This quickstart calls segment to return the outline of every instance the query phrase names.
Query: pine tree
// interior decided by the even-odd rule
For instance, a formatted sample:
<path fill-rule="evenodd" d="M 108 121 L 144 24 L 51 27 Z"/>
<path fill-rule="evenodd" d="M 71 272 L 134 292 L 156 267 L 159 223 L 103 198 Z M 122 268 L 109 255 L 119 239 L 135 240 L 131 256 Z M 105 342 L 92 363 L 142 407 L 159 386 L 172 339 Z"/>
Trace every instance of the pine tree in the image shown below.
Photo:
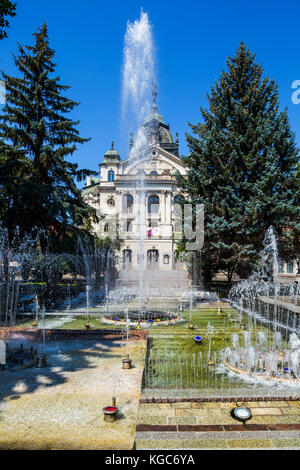
<path fill-rule="evenodd" d="M 21 74 L 21 79 L 3 74 L 6 90 L 6 102 L 0 120 L 0 138 L 2 142 L 0 155 L 0 182 L 1 206 L 0 211 L 6 227 L 12 232 L 16 224 L 25 232 L 29 232 L 34 227 L 42 228 L 53 234 L 62 233 L 69 230 L 70 226 L 79 227 L 84 225 L 94 213 L 84 201 L 75 181 L 81 181 L 87 174 L 94 173 L 87 170 L 78 170 L 78 165 L 67 160 L 77 148 L 77 144 L 82 144 L 88 140 L 81 137 L 76 127 L 78 123 L 65 116 L 79 104 L 62 94 L 71 87 L 60 84 L 59 77 L 53 76 L 56 67 L 53 61 L 55 52 L 50 48 L 46 23 L 34 34 L 35 42 L 34 46 L 19 47 L 19 54 L 15 59 L 15 63 Z"/>
<path fill-rule="evenodd" d="M 16 8 L 16 4 L 8 0 L 1 0 L 0 3 L 0 40 L 7 38 L 7 34 L 6 30 L 9 26 L 9 23 L 7 18 L 8 16 L 13 17 L 17 14 L 15 12 Z"/>
<path fill-rule="evenodd" d="M 255 56 L 241 43 L 234 58 L 228 58 L 226 62 L 228 69 L 223 72 L 208 96 L 209 110 L 200 108 L 203 121 L 195 125 L 189 124 L 193 133 L 186 135 L 191 154 L 184 159 L 189 168 L 187 178 L 178 177 L 179 184 L 191 203 L 203 203 L 205 207 L 205 240 L 202 259 L 204 266 L 212 265 L 217 269 L 225 271 L 230 282 L 234 273 L 246 275 L 252 267 L 262 243 L 264 232 L 272 224 L 279 238 L 285 240 L 283 247 L 293 253 L 292 236 L 288 236 L 289 232 L 294 233 L 299 227 L 299 180 L 295 172 L 299 156 L 289 124 L 286 110 L 279 114 L 278 91 L 276 83 L 267 77 L 263 79 L 263 68 L 255 62 Z"/>

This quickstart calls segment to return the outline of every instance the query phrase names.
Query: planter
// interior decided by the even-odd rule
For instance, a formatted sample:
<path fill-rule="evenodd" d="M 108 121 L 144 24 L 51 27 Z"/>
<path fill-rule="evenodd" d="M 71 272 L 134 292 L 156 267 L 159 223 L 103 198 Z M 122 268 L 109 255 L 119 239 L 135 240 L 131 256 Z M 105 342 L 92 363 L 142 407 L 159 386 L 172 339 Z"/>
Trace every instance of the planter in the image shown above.
<path fill-rule="evenodd" d="M 91 327 L 90 323 L 86 322 L 84 325 L 86 329 L 90 329 L 90 325 Z"/>
<path fill-rule="evenodd" d="M 192 323 L 188 325 L 188 329 L 193 330 L 194 330 L 194 326 Z"/>

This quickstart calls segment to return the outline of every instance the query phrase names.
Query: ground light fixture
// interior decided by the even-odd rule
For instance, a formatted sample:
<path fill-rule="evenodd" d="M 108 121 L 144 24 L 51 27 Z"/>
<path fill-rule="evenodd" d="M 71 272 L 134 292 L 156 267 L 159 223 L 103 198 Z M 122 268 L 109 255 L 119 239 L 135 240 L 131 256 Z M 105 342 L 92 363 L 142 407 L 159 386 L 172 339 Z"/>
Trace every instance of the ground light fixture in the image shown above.
<path fill-rule="evenodd" d="M 251 410 L 248 407 L 238 406 L 237 407 L 231 410 L 231 416 L 235 419 L 242 422 L 244 424 L 253 417 L 252 416 Z"/>
<path fill-rule="evenodd" d="M 195 335 L 194 340 L 197 344 L 201 344 L 202 342 L 202 337 L 200 336 L 196 336 Z"/>

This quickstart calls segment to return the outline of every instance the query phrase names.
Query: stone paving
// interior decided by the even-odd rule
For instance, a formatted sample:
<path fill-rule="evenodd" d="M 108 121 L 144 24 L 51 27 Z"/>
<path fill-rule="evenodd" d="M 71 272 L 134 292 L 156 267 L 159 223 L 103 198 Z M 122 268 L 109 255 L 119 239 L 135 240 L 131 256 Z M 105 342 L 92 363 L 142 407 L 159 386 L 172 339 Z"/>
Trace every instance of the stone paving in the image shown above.
<path fill-rule="evenodd" d="M 135 446 L 136 450 L 145 449 L 300 449 L 300 401 L 284 401 L 277 401 L 245 402 L 236 404 L 250 407 L 253 418 L 244 425 L 231 417 L 230 410 L 235 407 L 235 403 L 216 402 L 200 403 L 191 402 L 161 403 L 140 403 L 136 433 Z"/>
<path fill-rule="evenodd" d="M 56 344 L 47 345 L 48 368 L 34 368 L 13 372 L 0 370 L 0 450 L 97 450 L 110 449 L 129 450 L 133 448 L 140 395 L 140 388 L 143 366 L 142 351 L 147 344 L 143 341 L 130 341 L 128 347 L 130 356 L 133 361 L 133 369 L 123 371 L 121 360 L 126 352 L 123 344 L 118 341 L 113 342 L 96 340 L 79 342 L 59 342 L 56 349 Z M 112 395 L 116 395 L 119 411 L 118 420 L 114 423 L 105 423 L 103 416 L 103 407 L 112 404 Z"/>

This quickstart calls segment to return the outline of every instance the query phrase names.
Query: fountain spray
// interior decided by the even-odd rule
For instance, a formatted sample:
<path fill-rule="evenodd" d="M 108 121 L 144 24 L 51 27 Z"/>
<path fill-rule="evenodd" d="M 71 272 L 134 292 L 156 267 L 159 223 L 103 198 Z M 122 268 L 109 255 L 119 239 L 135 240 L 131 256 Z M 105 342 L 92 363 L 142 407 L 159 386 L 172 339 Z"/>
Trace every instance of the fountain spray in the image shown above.
<path fill-rule="evenodd" d="M 148 149 L 148 139 L 143 124 L 146 116 L 150 111 L 151 95 L 153 82 L 155 81 L 154 66 L 154 45 L 151 26 L 147 14 L 141 10 L 140 18 L 133 23 L 128 22 L 124 43 L 123 83 L 122 98 L 122 114 L 124 123 L 129 123 L 137 128 L 137 133 L 130 149 L 129 159 L 139 162 L 143 159 Z M 144 240 L 146 235 L 146 200 L 144 176 L 144 170 L 139 166 L 140 169 L 136 183 L 137 203 L 136 222 L 139 234 L 138 251 L 139 281 L 139 302 L 140 320 L 144 304 L 143 293 L 144 282 L 145 258 Z"/>
<path fill-rule="evenodd" d="M 132 367 L 132 359 L 130 359 L 129 354 L 129 348 L 128 350 L 129 342 L 129 325 L 128 308 L 125 309 L 126 319 L 126 358 L 122 359 L 122 368 L 125 369 L 131 369 Z"/>
<path fill-rule="evenodd" d="M 86 329 L 89 329 L 90 327 L 89 317 L 89 313 L 90 299 L 89 292 L 91 288 L 89 285 L 86 285 L 86 320 L 84 325 Z"/>

